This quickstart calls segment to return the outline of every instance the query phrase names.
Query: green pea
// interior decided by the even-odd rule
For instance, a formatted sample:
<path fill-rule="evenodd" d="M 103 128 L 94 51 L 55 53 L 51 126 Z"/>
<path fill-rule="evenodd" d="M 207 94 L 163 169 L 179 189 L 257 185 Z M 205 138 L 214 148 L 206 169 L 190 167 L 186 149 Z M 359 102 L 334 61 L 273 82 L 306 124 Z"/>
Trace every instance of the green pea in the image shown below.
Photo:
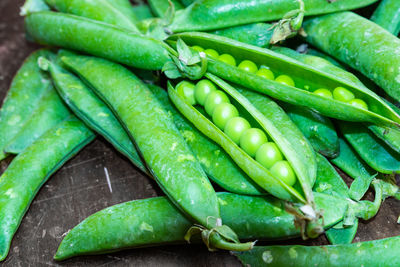
<path fill-rule="evenodd" d="M 275 163 L 270 170 L 273 175 L 281 180 L 287 184 L 291 186 L 295 184 L 296 180 L 296 177 L 294 172 L 292 168 L 288 162 L 284 160 L 283 160 Z"/>
<path fill-rule="evenodd" d="M 238 116 L 239 114 L 238 109 L 237 111 L 236 107 L 229 103 L 222 103 L 218 105 L 217 105 L 214 110 L 213 112 L 212 119 L 214 123 L 218 127 L 223 130 L 225 126 L 230 119 Z"/>
<path fill-rule="evenodd" d="M 333 97 L 332 92 L 330 90 L 323 88 L 322 88 L 315 90 L 314 93 L 315 94 L 323 97 L 332 99 Z"/>
<path fill-rule="evenodd" d="M 195 94 L 194 96 L 195 89 L 195 85 L 190 82 L 186 81 L 181 81 L 176 87 L 178 94 L 182 96 L 184 99 L 190 103 L 190 105 L 195 105 L 196 103 Z"/>
<path fill-rule="evenodd" d="M 240 147 L 248 154 L 252 157 L 255 157 L 257 151 L 264 142 L 265 144 L 268 140 L 267 137 L 263 131 L 257 128 L 250 128 L 243 133 L 240 139 Z"/>
<path fill-rule="evenodd" d="M 192 49 L 198 52 L 204 52 L 204 48 L 203 48 L 199 46 L 195 45 L 196 46 L 192 46 Z"/>
<path fill-rule="evenodd" d="M 357 99 L 353 99 L 348 102 L 350 104 L 353 106 L 367 110 L 368 110 L 368 106 L 365 101 L 355 98 Z"/>
<path fill-rule="evenodd" d="M 195 90 L 195 98 L 198 103 L 203 106 L 204 106 L 205 102 L 207 98 L 210 93 L 217 90 L 214 84 L 210 81 L 206 79 L 202 79 L 204 80 L 200 80 L 196 85 Z"/>
<path fill-rule="evenodd" d="M 333 90 L 333 98 L 339 101 L 345 102 L 349 102 L 351 100 L 355 98 L 354 94 L 350 91 L 345 88 L 341 87 L 338 87 Z"/>
<path fill-rule="evenodd" d="M 275 143 L 271 142 L 269 142 L 261 145 L 261 147 L 257 150 L 256 155 L 256 161 L 257 161 L 266 168 L 269 169 L 277 162 L 283 160 L 283 156 L 282 156 L 281 152 Z"/>
<path fill-rule="evenodd" d="M 238 66 L 238 68 L 252 73 L 256 73 L 258 70 L 258 69 L 257 65 L 253 62 L 249 60 L 243 60 Z"/>
<path fill-rule="evenodd" d="M 219 56 L 219 54 L 216 50 L 212 49 L 207 49 L 203 52 L 205 52 L 205 54 L 213 58 L 218 58 Z"/>
<path fill-rule="evenodd" d="M 274 74 L 273 73 L 270 69 L 264 68 L 260 68 L 256 73 L 256 75 L 260 76 L 269 80 L 274 80 L 275 78 Z"/>
<path fill-rule="evenodd" d="M 206 99 L 205 104 L 205 109 L 208 115 L 212 116 L 214 110 L 216 106 L 222 103 L 230 103 L 230 101 L 228 97 L 224 92 L 220 90 L 216 90 L 216 91 L 211 92 Z"/>
<path fill-rule="evenodd" d="M 275 80 L 277 82 L 290 86 L 294 87 L 295 85 L 295 84 L 293 80 L 290 76 L 286 75 L 282 75 L 278 76 Z"/>
<path fill-rule="evenodd" d="M 247 130 L 251 128 L 250 123 L 245 119 L 241 117 L 234 117 L 229 120 L 225 126 L 224 131 L 228 137 L 237 144 L 241 143 L 240 142 L 240 139 L 243 133 Z"/>
<path fill-rule="evenodd" d="M 234 57 L 229 54 L 223 54 L 219 56 L 218 59 L 219 60 L 227 64 L 234 66 L 236 66 L 236 61 Z"/>

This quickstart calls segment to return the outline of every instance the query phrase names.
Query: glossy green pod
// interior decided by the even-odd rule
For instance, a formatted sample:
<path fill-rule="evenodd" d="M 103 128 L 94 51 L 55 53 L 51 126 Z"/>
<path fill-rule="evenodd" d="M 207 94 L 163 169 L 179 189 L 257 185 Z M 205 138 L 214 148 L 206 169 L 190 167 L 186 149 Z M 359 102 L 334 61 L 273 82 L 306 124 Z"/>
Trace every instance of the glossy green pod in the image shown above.
<path fill-rule="evenodd" d="M 71 113 L 70 112 L 58 95 L 55 89 L 52 86 L 42 97 L 39 102 L 37 107 L 32 114 L 25 124 L 14 138 L 8 144 L 5 149 L 6 153 L 17 154 L 21 153 L 25 149 L 35 140 L 48 130 L 54 127 L 62 121 L 66 119 Z"/>
<path fill-rule="evenodd" d="M 211 73 L 221 78 L 240 85 L 252 90 L 260 92 L 282 101 L 301 106 L 307 106 L 316 110 L 326 116 L 349 121 L 360 121 L 373 123 L 379 125 L 385 125 L 389 127 L 399 128 L 400 116 L 381 99 L 378 95 L 364 87 L 359 86 L 343 78 L 323 71 L 267 49 L 260 48 L 245 44 L 226 38 L 205 33 L 191 33 L 184 33 L 171 36 L 171 41 L 180 38 L 187 44 L 191 46 L 196 45 L 206 48 L 212 48 L 218 51 L 220 54 L 225 53 L 230 54 L 238 61 L 246 59 L 253 61 L 258 66 L 265 65 L 270 66 L 272 71 L 276 74 L 285 74 L 292 77 L 297 87 L 288 86 L 259 76 L 253 73 L 248 72 L 215 59 L 208 57 L 208 65 L 207 70 Z M 317 95 L 312 92 L 302 88 L 309 88 L 313 90 L 320 88 L 335 88 L 337 87 L 344 87 L 351 91 L 358 98 L 362 99 L 368 103 L 369 110 L 358 108 L 347 103 Z"/>
<path fill-rule="evenodd" d="M 239 243 L 232 239 L 228 242 L 227 235 L 219 229 L 226 231 L 227 226 L 222 225 L 217 197 L 215 192 L 205 173 L 176 127 L 172 119 L 148 88 L 132 72 L 120 65 L 103 59 L 70 54 L 61 58 L 64 64 L 83 79 L 99 97 L 105 101 L 124 126 L 138 150 L 150 172 L 161 188 L 175 205 L 194 222 L 201 225 L 203 233 L 210 233 L 206 241 L 210 248 L 219 248 L 233 250 L 250 250 L 254 243 Z"/>
<path fill-rule="evenodd" d="M 56 171 L 67 161 L 81 150 L 85 146 L 94 139 L 94 135 L 85 125 L 75 118 L 71 117 L 48 131 L 38 139 L 14 159 L 0 178 L 0 261 L 4 260 L 8 253 L 12 239 L 19 226 L 24 215 L 28 209 L 34 197 L 41 187 L 55 171 Z"/>
<path fill-rule="evenodd" d="M 171 115 L 177 128 L 178 128 L 205 171 L 210 179 L 227 191 L 238 194 L 251 195 L 262 195 L 267 193 L 255 184 L 232 160 L 220 147 L 200 132 L 186 119 L 177 111 L 168 98 L 167 92 L 157 86 L 148 85 L 149 88 L 163 106 Z"/>
<path fill-rule="evenodd" d="M 344 122 L 337 123 L 341 131 L 346 139 L 352 146 L 366 163 L 375 170 L 379 172 L 389 174 L 396 173 L 400 173 L 400 154 L 392 149 L 388 146 L 382 141 L 373 135 L 371 132 L 365 131 L 363 127 L 358 125 L 359 124 Z"/>
<path fill-rule="evenodd" d="M 101 135 L 115 147 L 119 151 L 129 159 L 137 167 L 147 174 L 148 172 L 139 155 L 125 130 L 109 108 L 78 78 L 61 67 L 52 62 L 46 60 L 42 58 L 40 63 L 44 69 L 48 70 L 53 80 L 53 82 L 58 92 L 65 102 L 78 118 L 79 118 L 90 128 Z M 63 52 L 59 52 L 59 57 L 62 57 Z"/>
<path fill-rule="evenodd" d="M 252 250 L 248 252 L 234 253 L 245 266 L 257 267 L 258 266 L 288 266 L 286 267 L 294 266 L 298 267 L 315 266 L 333 267 L 346 266 L 383 266 L 387 267 L 400 265 L 400 260 L 398 256 L 400 252 L 400 237 L 392 237 L 384 239 L 357 243 L 341 245 L 317 246 L 301 246 L 297 245 L 291 246 L 282 246 L 256 247 Z"/>
<path fill-rule="evenodd" d="M 61 243 L 54 258 L 58 260 L 64 260 L 75 256 L 101 254 L 126 249 L 168 244 L 184 243 L 184 235 L 191 226 L 191 222 L 181 214 L 177 208 L 164 197 L 131 201 L 110 207 L 91 215 L 70 231 L 65 237 Z M 254 239 L 269 240 L 286 239 L 301 235 L 299 230 L 294 223 L 294 216 L 285 211 L 284 202 L 268 197 L 255 197 L 245 196 L 228 193 L 218 193 L 218 200 L 220 204 L 222 220 L 226 222 L 238 235 L 240 239 Z M 347 206 L 346 201 L 328 195 L 316 193 L 315 199 L 317 207 L 326 211 L 325 216 L 325 227 L 329 227 L 342 219 Z"/>
<path fill-rule="evenodd" d="M 371 22 L 372 21 L 384 28 L 396 36 L 399 34 L 400 30 L 400 5 L 399 1 L 395 0 L 382 0 L 381 2 L 373 14 L 371 18 Z"/>
<path fill-rule="evenodd" d="M 279 106 L 267 97 L 245 90 L 237 90 L 217 77 L 211 74 L 206 74 L 206 76 L 228 94 L 245 110 L 253 117 L 265 132 L 267 132 L 280 149 L 289 162 L 296 173 L 301 187 L 303 191 L 301 193 L 294 188 L 288 185 L 276 178 L 236 144 L 229 137 L 193 106 L 188 103 L 184 98 L 177 94 L 176 90 L 169 84 L 168 92 L 172 101 L 180 112 L 189 120 L 204 134 L 221 146 L 247 175 L 266 191 L 279 198 L 291 201 L 307 203 L 312 203 L 312 196 L 311 189 L 316 177 L 316 170 L 315 155 L 311 147 L 306 139 Z"/>
<path fill-rule="evenodd" d="M 96 21 L 73 15 L 46 11 L 33 13 L 25 17 L 25 29 L 30 38 L 40 43 L 72 49 L 84 52 L 119 62 L 137 68 L 153 70 L 160 70 L 169 58 L 169 56 L 162 42 L 122 29 Z"/>
<path fill-rule="evenodd" d="M 46 92 L 51 86 L 51 82 L 47 75 L 43 72 L 40 69 L 37 65 L 38 58 L 42 56 L 49 56 L 53 53 L 47 50 L 39 50 L 29 56 L 18 71 L 14 78 L 0 111 L 0 160 L 4 159 L 7 155 L 4 151 L 5 146 L 17 135 L 36 108 L 44 92 Z"/>
<path fill-rule="evenodd" d="M 337 166 L 354 180 L 350 188 L 349 195 L 353 200 L 358 201 L 363 197 L 369 188 L 371 183 L 374 178 L 378 173 L 368 166 L 350 146 L 342 137 L 339 139 L 340 145 L 340 149 L 341 153 L 335 159 L 331 159 L 331 162 Z"/>
<path fill-rule="evenodd" d="M 68 13 L 111 24 L 137 33 L 139 32 L 136 26 L 137 19 L 133 11 L 132 6 L 129 0 L 99 0 L 95 1 L 85 0 L 46 0 L 46 3 L 54 9 L 64 13 Z"/>
<path fill-rule="evenodd" d="M 297 126 L 301 130 L 305 137 L 309 140 L 315 151 L 327 157 L 332 158 L 337 157 L 340 153 L 339 139 L 335 129 L 332 123 L 329 119 L 310 109 L 305 108 L 285 103 L 283 103 L 282 106 L 288 115 L 291 119 Z"/>
<path fill-rule="evenodd" d="M 238 0 L 198 0 L 183 10 L 178 12 L 170 28 L 173 32 L 196 31 L 202 31 L 225 28 L 233 26 L 247 24 L 257 22 L 272 21 L 282 19 L 288 13 L 299 8 L 299 3 L 295 0 Z M 342 0 L 331 2 L 324 0 L 303 0 L 306 10 L 306 16 L 323 14 L 360 8 L 376 2 L 376 0 Z"/>
<path fill-rule="evenodd" d="M 351 66 L 368 77 L 384 89 L 387 94 L 398 101 L 400 100 L 400 78 L 400 70 L 398 67 L 400 60 L 400 55 L 398 48 L 400 45 L 400 40 L 396 37 L 376 24 L 352 12 L 342 12 L 340 13 L 330 14 L 305 21 L 304 28 L 307 33 L 307 41 L 330 55 Z"/>

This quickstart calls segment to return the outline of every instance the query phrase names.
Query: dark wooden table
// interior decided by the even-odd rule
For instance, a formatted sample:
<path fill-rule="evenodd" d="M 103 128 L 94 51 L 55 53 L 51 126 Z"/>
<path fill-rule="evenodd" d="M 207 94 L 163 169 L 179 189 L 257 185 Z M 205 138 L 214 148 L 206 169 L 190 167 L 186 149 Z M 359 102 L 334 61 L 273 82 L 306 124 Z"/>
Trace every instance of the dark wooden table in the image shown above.
<path fill-rule="evenodd" d="M 52 259 L 55 252 L 65 233 L 84 219 L 95 212 L 112 205 L 130 200 L 147 198 L 162 195 L 155 183 L 148 179 L 105 141 L 101 138 L 97 138 L 93 143 L 88 146 L 54 175 L 42 188 L 33 202 L 12 242 L 10 253 L 6 260 L 0 265 L 5 266 L 164 266 L 240 266 L 239 262 L 227 252 L 208 252 L 204 245 L 186 245 L 137 249 L 105 255 L 84 257 L 69 260 L 59 263 Z M 23 19 L 19 15 L 19 9 L 23 2 L 22 0 L 0 0 L 0 99 L 4 99 L 7 90 L 13 76 L 25 58 L 39 46 L 26 42 L 23 27 Z M 397 218 L 400 213 L 400 203 L 390 198 L 383 205 L 378 215 L 372 220 L 361 223 L 355 241 L 363 241 L 377 239 L 391 236 L 400 235 L 400 226 L 396 224 Z M 324 237 L 311 241 L 293 240 L 289 243 L 314 244 L 328 244 Z M 105 174 L 105 167 L 109 172 L 112 190 L 110 190 Z M 0 163 L 3 172 L 10 160 Z"/>

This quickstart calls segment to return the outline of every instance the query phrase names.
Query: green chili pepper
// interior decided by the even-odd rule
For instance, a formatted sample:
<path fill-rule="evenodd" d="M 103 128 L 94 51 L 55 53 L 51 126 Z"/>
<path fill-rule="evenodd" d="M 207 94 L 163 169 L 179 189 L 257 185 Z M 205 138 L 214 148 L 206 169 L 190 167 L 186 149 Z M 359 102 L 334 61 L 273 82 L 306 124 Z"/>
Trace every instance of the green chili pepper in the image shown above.
<path fill-rule="evenodd" d="M 163 43 L 154 39 L 136 34 L 116 27 L 92 20 L 72 15 L 45 11 L 30 14 L 25 19 L 26 30 L 29 36 L 39 43 L 63 47 L 77 50 L 117 61 L 124 64 L 138 68 L 154 70 L 161 69 L 169 58 L 167 51 L 164 47 Z"/>
<path fill-rule="evenodd" d="M 399 82 L 400 70 L 396 67 L 400 61 L 400 54 L 397 49 L 400 45 L 400 40 L 374 23 L 354 13 L 348 12 L 342 12 L 319 17 L 308 20 L 304 23 L 304 28 L 307 33 L 306 40 L 323 51 L 353 67 L 371 79 L 384 89 L 386 93 L 395 99 L 400 100 Z M 322 39 L 321 32 L 325 33 Z"/>
<path fill-rule="evenodd" d="M 248 195 L 260 195 L 265 194 L 265 191 L 258 187 L 232 160 L 220 147 L 201 133 L 186 119 L 177 111 L 169 101 L 167 92 L 157 86 L 147 85 L 151 91 L 157 98 L 162 105 L 171 115 L 177 128 L 178 128 L 205 171 L 212 180 L 224 189 L 232 193 Z"/>
<path fill-rule="evenodd" d="M 11 241 L 20 224 L 23 217 L 34 197 L 41 187 L 55 171 L 56 171 L 67 161 L 81 150 L 85 146 L 95 138 L 94 134 L 75 118 L 69 118 L 55 127 L 49 130 L 15 158 L 0 178 L 0 261 L 5 259 L 8 253 Z"/>
<path fill-rule="evenodd" d="M 248 252 L 234 253 L 245 266 L 294 266 L 298 267 L 303 266 L 324 266 L 328 267 L 341 266 L 400 266 L 400 261 L 398 254 L 400 251 L 400 237 L 392 237 L 384 239 L 343 245 L 315 246 L 301 246 L 297 245 L 291 246 L 280 246 L 256 247 L 252 250 Z"/>
<path fill-rule="evenodd" d="M 382 141 L 374 136 L 371 132 L 365 131 L 364 128 L 359 126 L 358 124 L 345 122 L 340 122 L 339 127 L 341 131 L 346 139 L 353 147 L 364 161 L 376 171 L 388 174 L 400 172 L 400 154 L 389 147 Z"/>
<path fill-rule="evenodd" d="M 141 160 L 136 149 L 125 130 L 111 111 L 80 79 L 54 63 L 42 58 L 40 60 L 41 68 L 48 71 L 51 75 L 54 84 L 61 97 L 74 113 L 79 118 L 94 131 L 100 134 L 107 140 L 119 151 L 132 161 L 131 162 L 141 170 L 146 173 L 149 173 Z M 59 57 L 60 57 L 67 52 L 59 52 Z"/>
<path fill-rule="evenodd" d="M 293 0 L 279 0 L 269 1 L 257 0 L 253 1 L 241 0 L 199 0 L 181 11 L 177 12 L 175 20 L 170 27 L 173 32 L 194 31 L 202 31 L 225 28 L 233 26 L 259 22 L 279 20 L 288 13 L 299 8 L 298 2 Z M 364 1 L 354 0 L 341 0 L 329 3 L 325 0 L 304 0 L 304 4 L 306 8 L 305 16 L 323 14 L 359 8 L 376 2 L 376 0 L 368 0 Z"/>
<path fill-rule="evenodd" d="M 48 130 L 52 128 L 67 118 L 70 114 L 69 110 L 64 104 L 53 87 L 50 87 L 49 89 L 42 97 L 39 101 L 38 106 L 34 111 L 31 116 L 20 130 L 16 136 L 9 142 L 5 149 L 5 152 L 15 154 L 19 154 L 26 148 L 35 140 Z"/>
<path fill-rule="evenodd" d="M 372 21 L 384 28 L 396 36 L 399 34 L 400 30 L 400 5 L 398 1 L 394 0 L 382 0 L 381 2 L 373 14 L 371 18 L 371 22 Z"/>
<path fill-rule="evenodd" d="M 381 98 L 371 91 L 364 87 L 348 82 L 348 80 L 322 71 L 266 49 L 258 48 L 219 36 L 212 35 L 204 33 L 184 33 L 178 35 L 172 36 L 171 39 L 181 38 L 185 42 L 191 46 L 196 45 L 206 48 L 211 47 L 218 50 L 220 54 L 224 53 L 233 55 L 237 61 L 244 60 L 250 60 L 254 62 L 259 66 L 265 65 L 269 66 L 276 75 L 281 74 L 292 77 L 296 87 L 269 80 L 252 73 L 244 71 L 215 59 L 209 57 L 207 70 L 213 74 L 229 81 L 289 103 L 303 106 L 307 106 L 316 110 L 324 115 L 342 120 L 371 122 L 380 125 L 397 128 L 400 118 Z M 320 96 L 313 93 L 316 89 L 328 87 L 332 92 L 334 88 L 342 87 L 359 99 L 367 102 L 369 108 L 366 110 L 341 101 Z"/>
<path fill-rule="evenodd" d="M 68 13 L 104 22 L 135 32 L 139 32 L 135 24 L 136 24 L 137 20 L 131 4 L 129 0 L 99 0 L 95 1 L 85 0 L 45 0 L 48 5 L 57 10 L 61 12 Z"/>
<path fill-rule="evenodd" d="M 139 151 L 151 173 L 164 192 L 168 195 L 172 202 L 192 220 L 201 226 L 191 228 L 188 232 L 187 239 L 195 232 L 201 232 L 204 241 L 210 249 L 247 250 L 252 248 L 253 243 L 239 243 L 236 235 L 227 225 L 222 225 L 217 197 L 200 164 L 195 158 L 171 118 L 151 92 L 135 75 L 122 66 L 102 59 L 75 55 L 62 56 L 63 63 L 81 76 L 91 87 L 110 107 L 126 129 Z"/>
<path fill-rule="evenodd" d="M 3 104 L 0 113 L 0 160 L 5 158 L 7 156 L 4 152 L 5 147 L 17 134 L 22 128 L 31 115 L 36 108 L 44 92 L 46 92 L 51 86 L 51 82 L 46 74 L 42 72 L 37 65 L 37 61 L 40 56 L 49 56 L 53 53 L 47 50 L 40 50 L 30 55 L 25 61 L 14 78 Z"/>
<path fill-rule="evenodd" d="M 164 197 L 132 201 L 109 207 L 90 216 L 75 227 L 68 233 L 60 245 L 54 258 L 58 260 L 63 260 L 74 256 L 106 253 L 125 249 L 175 243 L 183 243 L 185 234 L 191 225 L 190 221 L 180 213 L 175 206 Z M 270 197 L 254 197 L 238 195 L 227 193 L 217 193 L 220 205 L 222 219 L 238 234 L 241 239 L 259 239 L 268 240 L 285 239 L 300 235 L 300 230 L 295 226 L 294 216 L 286 211 L 284 202 Z M 347 206 L 346 201 L 328 195 L 316 193 L 315 200 L 318 208 L 325 210 L 325 227 L 329 227 L 342 219 Z"/>

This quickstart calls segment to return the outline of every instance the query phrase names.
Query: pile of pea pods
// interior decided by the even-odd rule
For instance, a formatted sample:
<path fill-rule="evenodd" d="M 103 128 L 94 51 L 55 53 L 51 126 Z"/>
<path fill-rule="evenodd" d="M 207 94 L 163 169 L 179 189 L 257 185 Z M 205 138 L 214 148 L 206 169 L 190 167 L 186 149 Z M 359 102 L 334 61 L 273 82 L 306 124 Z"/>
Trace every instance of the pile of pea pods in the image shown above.
<path fill-rule="evenodd" d="M 55 261 L 83 255 L 99 254 L 140 247 L 181 243 L 203 243 L 210 251 L 229 250 L 246 266 L 400 266 L 400 237 L 357 243 L 352 243 L 357 231 L 359 220 L 373 219 L 386 197 L 400 198 L 400 192 L 394 178 L 400 171 L 400 49 L 400 1 L 396 0 L 194 0 L 151 0 L 139 4 L 124 0 L 27 0 L 20 13 L 24 16 L 27 39 L 45 46 L 27 58 L 13 80 L 0 112 L 0 161 L 14 154 L 13 160 L 0 178 L 0 261 L 7 257 L 12 239 L 41 186 L 64 164 L 100 134 L 142 172 L 159 185 L 166 196 L 128 202 L 109 207 L 90 216 L 67 233 L 54 256 Z M 258 246 L 255 241 L 316 238 L 324 233 L 331 244 L 327 246 L 278 246 Z M 336 170 L 337 168 L 354 180 L 349 187 Z M 366 200 L 364 196 L 369 190 L 374 193 L 374 201 Z M 367 17 L 360 9 L 374 11 L 372 17 Z M 226 191 L 216 193 L 213 184 Z"/>

